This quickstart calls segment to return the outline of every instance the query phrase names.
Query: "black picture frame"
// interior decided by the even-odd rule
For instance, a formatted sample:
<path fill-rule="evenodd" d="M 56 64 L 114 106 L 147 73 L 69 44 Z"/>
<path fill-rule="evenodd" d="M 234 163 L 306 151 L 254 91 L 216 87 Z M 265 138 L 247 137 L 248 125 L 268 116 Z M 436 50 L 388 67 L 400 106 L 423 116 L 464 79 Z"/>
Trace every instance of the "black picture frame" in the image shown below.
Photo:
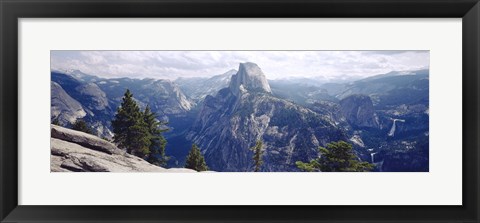
<path fill-rule="evenodd" d="M 479 189 L 479 116 L 480 32 L 480 5 L 477 0 L 259 0 L 141 0 L 98 1 L 90 0 L 0 0 L 1 25 L 0 30 L 1 41 L 0 110 L 0 222 L 192 222 L 370 222 L 479 222 Z M 221 18 L 234 17 L 265 18 L 323 17 L 400 18 L 462 18 L 463 70 L 462 78 L 463 110 L 463 206 L 457 206 L 216 206 L 32 206 L 18 205 L 18 104 L 18 18 L 74 18 L 76 17 L 97 18 L 170 17 L 202 17 Z"/>

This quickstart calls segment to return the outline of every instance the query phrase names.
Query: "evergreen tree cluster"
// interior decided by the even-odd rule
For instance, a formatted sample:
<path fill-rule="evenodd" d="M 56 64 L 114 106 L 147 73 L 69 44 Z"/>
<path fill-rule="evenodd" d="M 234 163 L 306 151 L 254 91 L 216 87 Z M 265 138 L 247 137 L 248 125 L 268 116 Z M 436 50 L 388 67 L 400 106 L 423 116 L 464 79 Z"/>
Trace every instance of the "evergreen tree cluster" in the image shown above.
<path fill-rule="evenodd" d="M 367 162 L 360 162 L 357 158 L 353 152 L 353 148 L 351 144 L 343 141 L 328 143 L 326 148 L 318 147 L 321 154 L 320 158 L 312 160 L 308 163 L 306 163 L 299 161 L 296 162 L 297 167 L 302 170 L 308 172 L 322 171 L 323 172 L 364 172 L 369 171 L 373 169 L 373 165 Z"/>
<path fill-rule="evenodd" d="M 95 135 L 94 130 L 89 126 L 87 122 L 82 119 L 77 119 L 73 124 L 69 124 L 68 127 L 74 130 L 79 131 L 93 135 Z M 59 116 L 55 117 L 57 118 L 52 119 L 51 124 L 59 126 L 66 127 L 60 123 Z"/>
<path fill-rule="evenodd" d="M 191 149 L 188 155 L 187 155 L 185 167 L 186 168 L 192 169 L 198 171 L 207 171 L 208 169 L 208 167 L 202 154 L 201 153 L 200 149 L 194 144 L 193 144 Z"/>
<path fill-rule="evenodd" d="M 72 127 L 73 130 L 75 130 L 83 132 L 94 135 L 94 131 L 89 127 L 85 121 L 81 119 L 77 119 L 74 123 Z"/>
<path fill-rule="evenodd" d="M 151 163 L 161 166 L 165 166 L 167 159 L 165 152 L 166 141 L 162 134 L 168 129 L 161 128 L 168 123 L 158 121 L 148 105 L 143 112 L 141 110 L 133 98 L 133 94 L 127 89 L 122 100 L 122 102 L 118 109 L 112 122 L 112 126 L 114 135 L 113 140 L 120 148 L 125 149 L 129 153 L 141 157 Z"/>

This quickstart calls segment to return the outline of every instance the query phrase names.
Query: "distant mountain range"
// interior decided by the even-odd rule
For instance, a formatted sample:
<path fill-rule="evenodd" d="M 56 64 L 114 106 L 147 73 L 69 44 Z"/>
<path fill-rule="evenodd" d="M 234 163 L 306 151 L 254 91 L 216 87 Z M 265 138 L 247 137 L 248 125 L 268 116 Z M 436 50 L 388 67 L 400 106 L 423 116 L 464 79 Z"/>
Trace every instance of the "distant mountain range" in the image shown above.
<path fill-rule="evenodd" d="M 214 95 L 221 89 L 229 85 L 231 76 L 237 73 L 237 70 L 233 69 L 223 74 L 218 75 L 208 78 L 176 78 L 175 82 L 187 96 L 197 102 L 201 101 L 208 95 Z"/>
<path fill-rule="evenodd" d="M 263 171 L 298 171 L 294 161 L 308 162 L 318 156 L 318 147 L 333 141 L 342 140 L 352 143 L 356 154 L 360 160 L 376 163 L 376 171 L 428 171 L 429 149 L 428 139 L 429 131 L 429 70 L 391 72 L 358 80 L 334 82 L 317 81 L 306 78 L 283 80 L 267 80 L 260 67 L 253 63 L 241 63 L 237 69 L 209 78 L 180 78 L 174 81 L 150 79 L 115 78 L 107 79 L 85 74 L 77 70 L 51 72 L 51 120 L 57 119 L 61 125 L 68 127 L 77 119 L 84 119 L 101 137 L 112 138 L 111 121 L 126 89 L 130 89 L 141 108 L 149 104 L 160 120 L 168 120 L 170 130 L 167 134 L 167 155 L 173 156 L 169 164 L 172 168 L 182 166 L 192 143 L 198 144 L 210 168 L 216 171 L 252 171 L 253 165 L 251 148 L 257 140 L 263 140 L 265 150 Z"/>
<path fill-rule="evenodd" d="M 186 97 L 176 84 L 168 80 L 118 78 L 110 79 L 99 78 L 84 74 L 79 71 L 72 71 L 72 73 L 61 73 L 57 71 L 51 71 L 52 83 L 52 94 L 51 105 L 52 109 L 51 118 L 54 119 L 58 118 L 60 124 L 67 126 L 75 121 L 76 119 L 81 118 L 90 123 L 97 133 L 97 135 L 109 138 L 113 136 L 111 132 L 111 121 L 121 101 L 126 89 L 130 89 L 134 93 L 134 97 L 143 109 L 148 103 L 152 110 L 157 113 L 159 119 L 168 120 L 168 116 L 182 115 L 189 111 L 195 106 L 194 102 Z"/>

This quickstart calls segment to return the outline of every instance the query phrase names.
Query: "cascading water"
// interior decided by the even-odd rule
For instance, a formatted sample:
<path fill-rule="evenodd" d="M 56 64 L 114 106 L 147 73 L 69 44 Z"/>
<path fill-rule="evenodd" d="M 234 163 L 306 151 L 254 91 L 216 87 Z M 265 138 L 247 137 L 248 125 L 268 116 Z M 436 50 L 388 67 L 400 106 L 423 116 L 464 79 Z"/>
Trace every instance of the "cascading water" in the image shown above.
<path fill-rule="evenodd" d="M 393 120 L 393 124 L 391 129 L 388 134 L 388 136 L 393 137 L 395 133 L 396 127 L 396 121 L 403 122 L 405 122 L 405 120 L 399 119 L 391 119 Z"/>
<path fill-rule="evenodd" d="M 374 163 L 374 155 L 377 153 L 373 153 L 369 154 L 371 155 L 371 162 Z"/>

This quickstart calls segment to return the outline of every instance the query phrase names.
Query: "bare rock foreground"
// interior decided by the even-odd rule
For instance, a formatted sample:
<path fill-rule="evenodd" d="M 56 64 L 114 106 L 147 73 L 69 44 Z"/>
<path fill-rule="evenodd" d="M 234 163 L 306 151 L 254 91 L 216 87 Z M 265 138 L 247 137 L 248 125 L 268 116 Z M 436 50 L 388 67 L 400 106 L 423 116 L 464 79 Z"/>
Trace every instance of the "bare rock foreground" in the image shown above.
<path fill-rule="evenodd" d="M 92 135 L 53 125 L 51 125 L 51 172 L 172 172 L 183 173 L 196 171 L 184 168 L 175 168 L 167 169 L 153 165 L 140 158 L 127 153 L 109 142 Z"/>

